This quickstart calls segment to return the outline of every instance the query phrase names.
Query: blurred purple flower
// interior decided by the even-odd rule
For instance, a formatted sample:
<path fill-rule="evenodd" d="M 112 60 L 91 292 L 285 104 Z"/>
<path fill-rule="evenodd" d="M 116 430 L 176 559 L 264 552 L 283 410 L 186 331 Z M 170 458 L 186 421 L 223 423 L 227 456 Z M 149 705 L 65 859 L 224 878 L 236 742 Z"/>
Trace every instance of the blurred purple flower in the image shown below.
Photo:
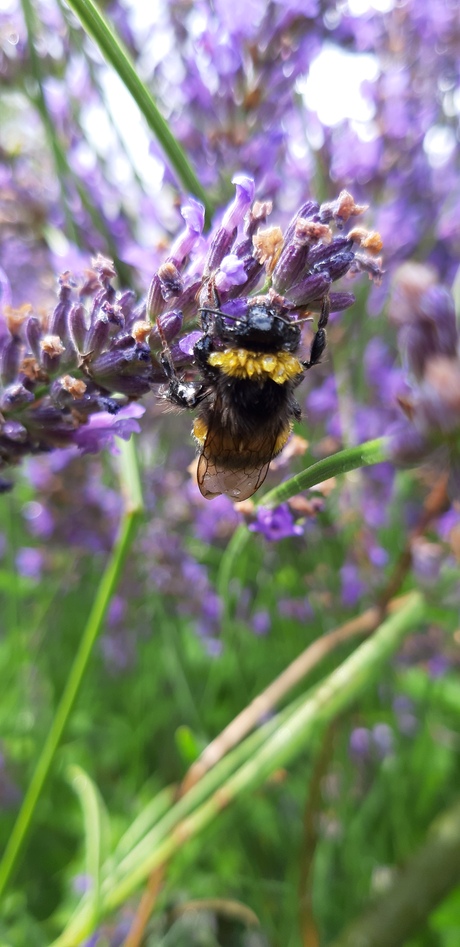
<path fill-rule="evenodd" d="M 352 607 L 356 605 L 366 591 L 366 586 L 359 573 L 357 566 L 351 562 L 346 562 L 340 570 L 341 585 L 342 589 L 341 597 L 343 604 L 347 607 Z"/>
<path fill-rule="evenodd" d="M 16 556 L 16 565 L 19 575 L 33 580 L 38 583 L 41 578 L 44 561 L 44 555 L 42 551 L 37 548 L 31 547 L 22 547 L 18 552 Z"/>
<path fill-rule="evenodd" d="M 287 504 L 283 504 L 273 509 L 268 509 L 260 506 L 257 510 L 255 520 L 249 526 L 250 531 L 261 533 L 269 542 L 276 542 L 286 538 L 303 535 L 303 527 L 295 523 L 294 518 Z"/>
<path fill-rule="evenodd" d="M 251 618 L 251 626 L 254 633 L 259 636 L 265 636 L 270 631 L 271 625 L 271 616 L 267 609 L 261 609 L 254 612 Z"/>
<path fill-rule="evenodd" d="M 350 755 L 357 759 L 364 759 L 369 756 L 371 747 L 371 734 L 368 728 L 358 727 L 351 731 L 349 745 Z"/>
<path fill-rule="evenodd" d="M 397 327 L 402 354 L 409 373 L 410 393 L 399 400 L 405 415 L 389 432 L 389 456 L 397 464 L 414 464 L 429 460 L 449 473 L 449 491 L 452 497 L 460 496 L 460 366 L 459 339 L 453 300 L 449 292 L 436 284 L 434 271 L 412 263 L 401 268 L 397 276 L 391 311 L 392 318 Z"/>

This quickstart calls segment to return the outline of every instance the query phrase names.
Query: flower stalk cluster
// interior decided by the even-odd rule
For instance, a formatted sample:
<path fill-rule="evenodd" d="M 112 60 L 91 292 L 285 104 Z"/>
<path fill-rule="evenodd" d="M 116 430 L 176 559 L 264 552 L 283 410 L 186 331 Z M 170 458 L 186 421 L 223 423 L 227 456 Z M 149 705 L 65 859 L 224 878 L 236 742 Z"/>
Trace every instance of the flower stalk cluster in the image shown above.
<path fill-rule="evenodd" d="M 204 208 L 193 199 L 181 210 L 186 225 L 152 279 L 146 300 L 136 306 L 133 293 L 115 290 L 116 273 L 111 262 L 100 256 L 79 281 L 66 272 L 60 278 L 57 304 L 50 314 L 39 317 L 28 304 L 18 310 L 6 305 L 0 327 L 1 377 L 0 408 L 0 468 L 18 463 L 26 455 L 74 445 L 82 451 L 96 452 L 116 434 L 127 439 L 138 428 L 137 419 L 143 412 L 137 400 L 166 381 L 159 355 L 166 342 L 179 371 L 193 372 L 193 344 L 197 332 L 180 337 L 181 331 L 197 318 L 199 308 L 215 304 L 215 294 L 228 314 L 244 314 L 254 292 L 262 292 L 285 310 L 287 318 L 320 310 L 326 295 L 332 311 L 346 309 L 355 299 L 350 292 L 332 292 L 332 285 L 350 271 L 367 270 L 374 278 L 381 270 L 375 255 L 380 249 L 379 237 L 358 227 L 344 235 L 334 234 L 332 226 L 341 231 L 350 219 L 364 212 L 346 191 L 335 201 L 320 206 L 311 200 L 302 205 L 283 235 L 279 227 L 265 227 L 272 204 L 254 201 L 254 182 L 241 174 L 235 178 L 236 196 L 208 238 L 203 237 Z"/>
<path fill-rule="evenodd" d="M 396 282 L 390 315 L 398 330 L 400 345 L 409 375 L 410 393 L 399 400 L 405 417 L 395 426 L 389 442 L 391 459 L 402 464 L 415 464 L 425 461 L 434 461 L 435 465 L 449 471 L 449 490 L 452 496 L 460 496 L 460 365 L 459 336 L 453 299 L 449 291 L 438 284 L 436 274 L 429 268 L 416 264 L 407 264 L 400 269 Z"/>

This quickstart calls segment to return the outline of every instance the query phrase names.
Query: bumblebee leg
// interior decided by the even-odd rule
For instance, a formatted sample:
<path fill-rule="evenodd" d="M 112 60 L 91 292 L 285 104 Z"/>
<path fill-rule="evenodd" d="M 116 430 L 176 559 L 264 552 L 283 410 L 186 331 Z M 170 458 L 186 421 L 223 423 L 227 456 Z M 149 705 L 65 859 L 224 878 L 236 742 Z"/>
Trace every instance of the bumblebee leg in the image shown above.
<path fill-rule="evenodd" d="M 197 407 L 204 398 L 206 394 L 204 386 L 199 383 L 191 382 L 183 382 L 176 376 L 170 380 L 169 384 L 163 393 L 163 398 L 178 407 L 189 409 L 193 409 Z"/>
<path fill-rule="evenodd" d="M 323 300 L 320 316 L 318 322 L 318 327 L 312 342 L 309 361 L 303 363 L 304 369 L 309 369 L 319 362 L 327 344 L 327 339 L 326 328 L 330 312 L 330 300 L 328 294 Z"/>
<path fill-rule="evenodd" d="M 158 331 L 163 344 L 163 348 L 159 358 L 162 367 L 168 380 L 168 384 L 162 392 L 162 397 L 174 405 L 182 408 L 193 409 L 203 400 L 205 393 L 204 386 L 198 382 L 185 382 L 181 380 L 177 374 L 172 357 L 171 350 L 158 322 Z"/>
<path fill-rule="evenodd" d="M 212 317 L 216 314 L 220 314 L 220 299 L 215 284 L 214 278 L 210 277 L 207 282 L 204 290 L 201 291 L 199 299 L 200 303 L 199 310 L 201 314 L 201 323 L 204 334 L 212 334 L 213 325 L 213 321 Z"/>
<path fill-rule="evenodd" d="M 214 350 L 213 337 L 205 333 L 196 343 L 193 350 L 195 359 L 202 372 L 203 372 L 214 377 L 218 374 L 218 369 L 210 367 L 208 363 L 209 357 Z"/>

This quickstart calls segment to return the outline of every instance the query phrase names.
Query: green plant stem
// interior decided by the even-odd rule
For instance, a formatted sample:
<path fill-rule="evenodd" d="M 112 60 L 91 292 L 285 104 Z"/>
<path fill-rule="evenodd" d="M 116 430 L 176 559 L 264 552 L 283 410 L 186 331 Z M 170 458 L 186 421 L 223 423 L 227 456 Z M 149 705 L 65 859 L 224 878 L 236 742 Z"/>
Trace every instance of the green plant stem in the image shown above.
<path fill-rule="evenodd" d="M 313 487 L 329 479 L 346 473 L 359 468 L 377 464 L 386 460 L 386 439 L 382 437 L 362 444 L 347 448 L 317 462 L 265 494 L 255 505 L 267 508 L 273 508 L 288 500 L 302 491 Z"/>
<path fill-rule="evenodd" d="M 273 489 L 256 501 L 255 507 L 273 508 L 288 500 L 300 492 L 311 488 L 331 478 L 365 466 L 375 465 L 386 460 L 386 438 L 381 438 L 348 448 L 322 459 Z M 225 605 L 225 610 L 223 624 L 227 622 L 229 602 L 228 587 L 235 565 L 251 535 L 246 526 L 242 524 L 234 533 L 222 557 L 217 582 L 217 589 Z"/>
<path fill-rule="evenodd" d="M 76 229 L 69 208 L 64 186 L 64 180 L 68 170 L 65 154 L 56 135 L 54 126 L 48 110 L 43 88 L 41 62 L 36 50 L 34 40 L 36 33 L 36 16 L 31 0 L 21 0 L 27 34 L 31 69 L 36 85 L 36 93 L 31 98 L 41 118 L 49 148 L 52 154 L 55 166 L 56 174 L 60 189 L 68 236 L 71 241 L 78 245 L 78 239 Z"/>
<path fill-rule="evenodd" d="M 109 604 L 119 582 L 127 556 L 132 544 L 142 510 L 138 477 L 134 476 L 135 464 L 135 451 L 133 439 L 127 444 L 123 444 L 121 458 L 125 488 L 129 480 L 132 485 L 130 497 L 122 516 L 117 539 L 99 585 L 93 605 L 62 695 L 17 818 L 0 864 L 0 898 L 4 892 L 17 865 L 19 856 L 24 846 L 38 802 L 66 727 L 80 691 L 93 649 L 102 627 Z"/>
<path fill-rule="evenodd" d="M 419 928 L 433 910 L 460 881 L 460 802 L 453 807 L 439 815 L 430 828 L 425 842 L 411 858 L 402 871 L 397 871 L 389 888 L 366 913 L 355 921 L 333 941 L 332 947 L 389 947 L 402 947 Z"/>
<path fill-rule="evenodd" d="M 86 857 L 86 873 L 91 882 L 92 926 L 96 927 L 98 922 L 100 897 L 102 836 L 101 817 L 101 807 L 99 794 L 95 785 L 86 773 L 78 765 L 71 765 L 69 769 L 69 780 L 73 788 L 79 797 L 84 819 Z"/>
<path fill-rule="evenodd" d="M 155 869 L 171 858 L 188 840 L 201 832 L 229 805 L 243 793 L 260 787 L 275 769 L 286 765 L 314 739 L 319 726 L 323 726 L 345 710 L 378 673 L 384 663 L 397 649 L 405 636 L 414 630 L 424 614 L 424 604 L 420 593 L 412 593 L 404 607 L 385 621 L 370 639 L 363 644 L 310 694 L 295 703 L 293 712 L 281 714 L 274 731 L 270 731 L 262 746 L 250 755 L 239 769 L 220 785 L 211 797 L 176 825 L 168 836 L 155 845 L 139 846 L 135 855 L 131 852 L 130 863 L 136 861 L 125 876 L 117 881 L 115 876 L 109 876 L 103 884 L 102 910 L 107 913 L 119 907 Z M 90 912 L 88 903 L 76 912 L 67 928 L 52 947 L 73 947 L 90 933 Z M 187 794 L 171 811 L 185 803 Z"/>
<path fill-rule="evenodd" d="M 113 29 L 92 0 L 67 0 L 68 5 L 77 16 L 86 32 L 97 44 L 104 58 L 115 70 L 135 101 L 162 148 L 183 187 L 198 197 L 204 205 L 209 224 L 212 213 L 212 209 L 205 192 L 198 180 L 182 148 L 159 111 L 149 91 L 139 77 L 127 51 Z"/>
<path fill-rule="evenodd" d="M 37 30 L 37 20 L 35 10 L 30 0 L 21 0 L 27 30 L 31 69 L 37 88 L 36 94 L 30 97 L 41 118 L 49 148 L 53 157 L 57 179 L 59 183 L 68 238 L 76 245 L 82 247 L 83 245 L 70 210 L 64 181 L 72 181 L 80 199 L 95 229 L 104 239 L 108 250 L 116 264 L 117 272 L 124 285 L 129 285 L 131 279 L 130 268 L 118 257 L 116 245 L 108 227 L 94 205 L 86 190 L 69 165 L 64 147 L 58 136 L 51 116 L 48 109 L 43 87 L 43 78 L 41 60 L 35 49 L 34 40 Z"/>

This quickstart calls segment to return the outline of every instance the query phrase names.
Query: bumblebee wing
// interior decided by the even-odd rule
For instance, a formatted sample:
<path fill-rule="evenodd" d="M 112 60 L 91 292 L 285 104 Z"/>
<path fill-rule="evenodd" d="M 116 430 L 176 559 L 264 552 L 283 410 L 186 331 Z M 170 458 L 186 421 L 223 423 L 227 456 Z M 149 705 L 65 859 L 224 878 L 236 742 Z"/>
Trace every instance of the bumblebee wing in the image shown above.
<path fill-rule="evenodd" d="M 205 498 L 211 499 L 224 493 L 236 501 L 242 501 L 252 496 L 259 488 L 265 480 L 271 460 L 277 451 L 276 446 L 279 439 L 276 432 L 263 430 L 254 434 L 238 435 L 222 424 L 220 412 L 214 411 L 211 416 L 197 470 L 197 478 L 200 491 Z"/>

